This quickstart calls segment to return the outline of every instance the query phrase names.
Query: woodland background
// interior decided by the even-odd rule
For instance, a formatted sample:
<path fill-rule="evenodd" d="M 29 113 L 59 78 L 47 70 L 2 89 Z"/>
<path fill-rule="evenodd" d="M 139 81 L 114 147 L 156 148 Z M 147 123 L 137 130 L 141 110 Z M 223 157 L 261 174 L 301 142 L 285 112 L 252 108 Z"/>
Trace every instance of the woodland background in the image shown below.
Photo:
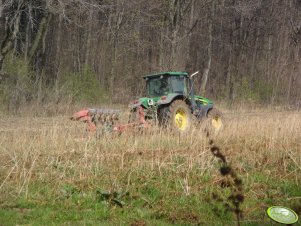
<path fill-rule="evenodd" d="M 294 106 L 301 106 L 301 0 L 114 0 L 0 0 L 0 95 L 2 110 L 17 112 L 25 105 L 46 106 L 58 106 L 81 102 L 88 103 L 121 103 L 126 104 L 131 100 L 143 95 L 144 82 L 141 77 L 146 74 L 164 71 L 201 71 L 195 81 L 197 92 L 216 100 L 230 103 L 239 102 L 247 102 L 276 105 L 283 104 Z"/>

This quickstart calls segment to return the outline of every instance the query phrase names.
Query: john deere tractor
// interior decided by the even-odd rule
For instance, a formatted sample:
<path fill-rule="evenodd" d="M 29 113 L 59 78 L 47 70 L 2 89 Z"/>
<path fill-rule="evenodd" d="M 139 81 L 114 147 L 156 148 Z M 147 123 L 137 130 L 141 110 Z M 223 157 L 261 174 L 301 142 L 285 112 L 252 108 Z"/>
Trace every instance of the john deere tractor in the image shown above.
<path fill-rule="evenodd" d="M 138 99 L 130 104 L 131 111 L 132 113 L 128 122 L 134 121 L 138 118 L 137 113 L 143 109 L 143 117 L 147 120 L 155 120 L 159 125 L 177 130 L 181 132 L 184 132 L 190 129 L 192 125 L 202 120 L 206 121 L 210 120 L 210 124 L 217 130 L 221 128 L 222 124 L 221 115 L 217 109 L 213 108 L 213 102 L 210 100 L 194 94 L 193 84 L 193 80 L 192 78 L 196 73 L 189 75 L 185 72 L 164 72 L 155 74 L 147 75 L 143 77 L 146 81 L 146 90 L 147 96 Z"/>

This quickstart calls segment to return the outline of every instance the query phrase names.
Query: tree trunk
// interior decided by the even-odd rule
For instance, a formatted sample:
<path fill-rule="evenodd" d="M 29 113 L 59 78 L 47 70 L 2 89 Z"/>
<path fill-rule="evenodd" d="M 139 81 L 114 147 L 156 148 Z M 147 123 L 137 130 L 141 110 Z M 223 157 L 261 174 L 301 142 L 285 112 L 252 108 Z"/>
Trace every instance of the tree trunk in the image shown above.
<path fill-rule="evenodd" d="M 36 35 L 33 43 L 29 53 L 29 59 L 32 61 L 35 54 L 40 44 L 43 40 L 45 33 L 46 32 L 48 27 L 49 21 L 51 18 L 51 14 L 47 14 L 46 16 L 45 14 L 41 21 L 39 25 L 38 31 Z"/>
<path fill-rule="evenodd" d="M 205 67 L 203 73 L 201 87 L 201 94 L 204 95 L 206 91 L 206 87 L 210 71 L 211 67 L 212 55 L 212 51 L 213 33 L 213 25 L 215 1 L 213 0 L 212 0 L 211 11 L 211 13 L 209 21 L 209 41 L 207 49 L 208 57 L 208 59 Z"/>
<path fill-rule="evenodd" d="M 5 57 L 8 53 L 13 47 L 13 44 L 15 41 L 19 32 L 20 21 L 21 13 L 22 9 L 24 5 L 24 0 L 20 0 L 18 4 L 18 7 L 15 13 L 14 19 L 14 23 L 13 30 L 11 30 L 11 28 L 7 26 L 5 26 L 6 31 L 5 32 L 6 34 L 4 39 L 1 44 L 0 57 L 0 73 L 2 70 L 2 68 Z M 1 6 L 1 15 L 0 19 L 4 16 L 3 13 L 3 9 Z"/>
<path fill-rule="evenodd" d="M 271 69 L 270 71 L 271 63 L 271 58 L 272 42 L 272 37 L 270 34 L 268 37 L 268 45 L 267 60 L 267 73 L 268 81 L 269 85 L 272 80 L 271 71 Z"/>
<path fill-rule="evenodd" d="M 148 46 L 148 59 L 149 69 L 149 73 L 152 73 L 152 56 L 153 54 L 151 42 L 152 41 L 151 30 L 149 30 Z"/>
<path fill-rule="evenodd" d="M 30 37 L 31 31 L 30 27 L 32 24 L 31 25 L 32 15 L 32 9 L 31 2 L 29 2 L 27 8 L 28 6 L 27 14 L 28 12 L 28 17 L 30 18 L 27 23 L 26 26 L 25 43 L 25 48 L 24 52 L 25 60 L 27 60 L 29 52 L 30 39 L 31 35 Z"/>
<path fill-rule="evenodd" d="M 116 66 L 117 60 L 117 40 L 114 40 L 113 47 L 113 54 L 112 65 L 111 72 L 109 80 L 110 81 L 109 83 L 110 99 L 110 103 L 112 103 L 112 98 L 114 94 L 114 84 L 116 72 L 116 70 L 117 64 Z"/>
<path fill-rule="evenodd" d="M 91 38 L 93 26 L 92 20 L 93 16 L 91 12 L 90 15 L 91 20 L 89 24 L 88 34 L 86 39 L 87 39 L 86 43 L 86 47 L 85 62 L 84 64 L 86 65 L 84 66 L 88 65 L 90 54 L 91 42 Z"/>
<path fill-rule="evenodd" d="M 256 61 L 257 53 L 258 45 L 258 41 L 260 33 L 259 29 L 258 28 L 256 32 L 255 36 L 256 34 L 255 41 L 255 46 L 253 52 L 252 60 L 251 73 L 251 81 L 252 89 L 254 89 L 256 77 L 255 75 Z"/>
<path fill-rule="evenodd" d="M 5 37 L 5 18 L 3 14 L 3 0 L 0 0 L 0 43 L 2 43 Z"/>
<path fill-rule="evenodd" d="M 195 69 L 193 65 L 193 56 L 192 58 L 193 52 L 193 41 L 192 39 L 193 27 L 196 22 L 194 18 L 195 10 L 195 0 L 191 0 L 190 14 L 189 23 L 189 30 L 187 46 L 186 57 L 186 64 L 185 69 L 188 73 L 192 73 Z"/>
<path fill-rule="evenodd" d="M 59 79 L 60 69 L 61 62 L 60 59 L 61 43 L 62 23 L 62 15 L 59 15 L 58 22 L 58 29 L 57 33 L 56 48 L 55 61 L 56 66 L 55 71 L 56 69 L 56 76 L 55 74 L 56 78 L 54 79 L 58 80 Z"/>
<path fill-rule="evenodd" d="M 158 58 L 159 63 L 158 64 L 160 65 L 158 65 L 160 69 L 161 70 L 162 70 L 164 66 L 163 67 L 164 63 L 164 55 L 163 57 L 164 51 L 164 28 L 162 25 L 160 33 L 159 52 L 159 60 Z"/>

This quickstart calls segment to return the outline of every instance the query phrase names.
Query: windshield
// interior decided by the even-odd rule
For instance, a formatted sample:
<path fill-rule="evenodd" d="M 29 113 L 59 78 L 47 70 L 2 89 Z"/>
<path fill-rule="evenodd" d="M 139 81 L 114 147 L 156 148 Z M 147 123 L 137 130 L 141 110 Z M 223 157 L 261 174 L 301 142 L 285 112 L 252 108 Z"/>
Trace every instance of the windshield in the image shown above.
<path fill-rule="evenodd" d="M 169 93 L 177 93 L 186 95 L 188 93 L 187 91 L 187 87 L 188 79 L 187 79 L 183 76 L 169 76 L 171 77 L 165 76 L 160 76 L 162 77 L 151 78 L 147 80 L 147 88 L 148 94 L 150 97 L 154 97 L 166 95 Z"/>
<path fill-rule="evenodd" d="M 183 94 L 187 94 L 187 90 L 186 81 L 185 77 L 181 76 L 173 76 L 175 77 L 170 77 L 170 80 L 172 92 L 177 93 Z"/>
<path fill-rule="evenodd" d="M 168 77 L 158 77 L 156 78 L 152 78 L 147 81 L 147 85 L 148 95 L 151 97 L 153 97 L 167 95 L 169 91 L 168 81 Z"/>

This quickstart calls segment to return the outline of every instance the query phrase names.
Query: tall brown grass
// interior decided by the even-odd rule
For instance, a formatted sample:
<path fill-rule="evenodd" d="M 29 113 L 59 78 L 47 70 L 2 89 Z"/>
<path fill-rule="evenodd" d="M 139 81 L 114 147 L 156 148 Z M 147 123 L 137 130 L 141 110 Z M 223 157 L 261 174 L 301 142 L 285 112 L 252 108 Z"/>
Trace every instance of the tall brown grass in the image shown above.
<path fill-rule="evenodd" d="M 17 197 L 21 194 L 27 194 L 34 183 L 51 184 L 53 188 L 58 188 L 64 184 L 71 183 L 83 189 L 94 189 L 100 181 L 112 190 L 125 185 L 129 187 L 136 171 L 155 172 L 161 173 L 174 171 L 173 177 L 180 177 L 184 178 L 182 185 L 184 194 L 199 191 L 201 184 L 191 184 L 188 172 L 202 175 L 209 170 L 214 178 L 212 182 L 217 184 L 221 181 L 220 176 L 216 167 L 217 161 L 211 154 L 206 136 L 201 129 L 195 128 L 188 134 L 171 134 L 156 127 L 142 133 L 134 132 L 126 132 L 120 135 L 108 134 L 97 139 L 89 137 L 85 134 L 85 124 L 69 121 L 68 116 L 54 117 L 5 117 L 0 118 L 0 199 L 4 199 Z M 240 112 L 228 111 L 225 115 L 225 126 L 219 133 L 214 135 L 215 144 L 222 148 L 223 152 L 231 166 L 244 178 L 248 178 L 251 171 L 261 172 L 268 177 L 290 178 L 298 184 L 301 183 L 301 111 L 263 112 L 258 110 L 251 112 Z M 253 196 L 251 188 L 246 195 L 248 197 Z"/>

